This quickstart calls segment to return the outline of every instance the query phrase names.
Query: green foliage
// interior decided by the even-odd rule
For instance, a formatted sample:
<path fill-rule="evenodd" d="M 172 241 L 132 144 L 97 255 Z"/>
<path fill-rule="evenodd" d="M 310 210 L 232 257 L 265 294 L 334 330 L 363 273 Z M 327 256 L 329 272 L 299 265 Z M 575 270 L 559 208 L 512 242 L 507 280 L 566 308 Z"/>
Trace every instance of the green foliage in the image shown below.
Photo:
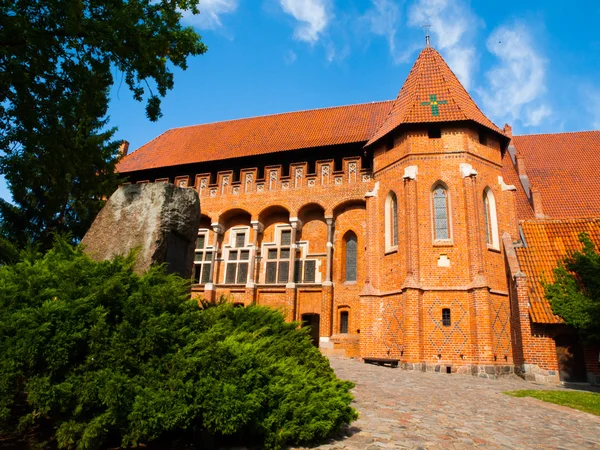
<path fill-rule="evenodd" d="M 70 231 L 75 240 L 80 239 L 101 206 L 103 197 L 112 193 L 117 183 L 114 171 L 117 158 L 118 143 L 112 140 L 115 130 L 107 128 L 108 118 L 109 90 L 115 80 L 125 81 L 137 101 L 147 100 L 146 115 L 155 122 L 161 115 L 160 100 L 174 86 L 173 67 L 185 69 L 188 56 L 203 54 L 207 49 L 193 28 L 181 26 L 180 20 L 183 10 L 198 14 L 198 0 L 152 0 L 110 1 L 49 0 L 42 2 L 31 0 L 0 0 L 0 174 L 5 175 L 16 206 L 0 201 L 1 233 L 21 246 L 34 241 L 47 248 L 52 244 L 52 233 Z"/>
<path fill-rule="evenodd" d="M 304 443 L 324 437 L 356 418 L 356 412 L 350 407 L 352 383 L 337 380 L 327 361 L 311 343 L 307 333 L 286 322 L 279 311 L 257 306 L 238 308 L 226 303 L 203 309 L 189 299 L 189 283 L 157 266 L 140 277 L 132 272 L 133 256 L 100 263 L 92 261 L 78 249 L 60 241 L 45 255 L 23 254 L 21 262 L 0 267 L 0 430 L 18 430 L 23 433 L 35 426 L 54 430 L 59 448 L 91 449 L 150 442 L 174 434 L 231 436 L 269 448 L 278 448 L 287 443 Z"/>
<path fill-rule="evenodd" d="M 600 256 L 588 234 L 582 233 L 579 238 L 583 245 L 582 250 L 574 252 L 564 260 L 564 264 L 554 270 L 555 282 L 551 284 L 544 284 L 545 294 L 551 305 L 553 312 L 559 316 L 569 325 L 575 327 L 585 341 L 600 341 Z"/>
<path fill-rule="evenodd" d="M 520 390 L 518 391 L 505 392 L 505 394 L 520 398 L 525 397 L 532 397 L 547 402 L 565 406 L 600 416 L 600 394 L 587 392 L 565 391 L 533 390 Z"/>

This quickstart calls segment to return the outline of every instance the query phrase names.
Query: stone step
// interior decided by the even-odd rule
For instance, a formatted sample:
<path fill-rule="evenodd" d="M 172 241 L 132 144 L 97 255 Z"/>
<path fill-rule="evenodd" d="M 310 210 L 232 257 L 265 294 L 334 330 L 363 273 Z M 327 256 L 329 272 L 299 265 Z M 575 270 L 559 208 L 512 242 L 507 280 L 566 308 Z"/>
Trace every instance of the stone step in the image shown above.
<path fill-rule="evenodd" d="M 321 347 L 319 350 L 320 350 L 322 354 L 326 356 L 341 357 L 345 357 L 345 351 L 344 349 L 326 348 Z"/>

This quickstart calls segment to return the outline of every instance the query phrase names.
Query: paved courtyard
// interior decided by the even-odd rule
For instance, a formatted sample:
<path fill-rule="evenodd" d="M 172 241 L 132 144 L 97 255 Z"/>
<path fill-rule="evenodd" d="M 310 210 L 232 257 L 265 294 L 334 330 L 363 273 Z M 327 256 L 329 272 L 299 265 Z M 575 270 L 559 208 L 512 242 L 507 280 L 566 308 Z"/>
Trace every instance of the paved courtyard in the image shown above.
<path fill-rule="evenodd" d="M 354 394 L 360 417 L 341 437 L 317 448 L 326 449 L 435 448 L 452 449 L 486 448 L 521 449 L 600 449 L 600 417 L 529 398 L 515 398 L 501 393 L 508 390 L 545 388 L 518 379 L 490 380 L 463 375 L 410 372 L 364 364 L 358 361 L 338 358 L 330 358 L 333 367 L 339 377 L 356 383 Z"/>

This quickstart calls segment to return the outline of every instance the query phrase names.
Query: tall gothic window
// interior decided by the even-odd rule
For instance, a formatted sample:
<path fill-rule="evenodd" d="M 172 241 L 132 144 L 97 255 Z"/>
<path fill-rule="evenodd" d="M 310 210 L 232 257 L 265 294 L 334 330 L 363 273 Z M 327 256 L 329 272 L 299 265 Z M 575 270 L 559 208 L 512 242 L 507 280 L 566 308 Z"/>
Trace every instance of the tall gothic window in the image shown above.
<path fill-rule="evenodd" d="M 248 245 L 249 237 L 248 239 L 249 229 L 244 229 L 233 229 L 231 232 L 229 245 L 225 246 L 226 258 L 225 278 L 224 282 L 227 284 L 247 284 L 250 253 L 250 249 Z"/>
<path fill-rule="evenodd" d="M 357 237 L 353 232 L 349 232 L 345 239 L 345 281 L 357 281 Z"/>
<path fill-rule="evenodd" d="M 386 250 L 392 250 L 398 247 L 398 206 L 396 194 L 391 191 L 386 199 L 385 208 L 385 224 Z"/>
<path fill-rule="evenodd" d="M 450 239 L 448 204 L 448 193 L 446 187 L 441 184 L 437 184 L 434 188 L 432 193 L 433 199 L 434 232 L 434 240 L 446 240 Z"/>
<path fill-rule="evenodd" d="M 290 227 L 286 229 L 278 229 L 277 232 L 275 245 L 265 246 L 266 254 L 266 262 L 265 283 L 270 284 L 282 284 L 288 282 L 290 256 L 292 249 L 291 235 L 292 231 Z"/>
<path fill-rule="evenodd" d="M 213 247 L 208 245 L 208 240 L 209 230 L 205 229 L 201 229 L 198 233 L 195 252 L 193 278 L 193 283 L 198 284 L 205 284 L 210 282 L 210 268 L 214 251 Z"/>
<path fill-rule="evenodd" d="M 483 198 L 485 229 L 486 227 L 486 241 L 488 245 L 495 248 L 499 248 L 499 243 L 496 210 L 495 201 L 493 193 L 488 186 L 484 191 Z"/>

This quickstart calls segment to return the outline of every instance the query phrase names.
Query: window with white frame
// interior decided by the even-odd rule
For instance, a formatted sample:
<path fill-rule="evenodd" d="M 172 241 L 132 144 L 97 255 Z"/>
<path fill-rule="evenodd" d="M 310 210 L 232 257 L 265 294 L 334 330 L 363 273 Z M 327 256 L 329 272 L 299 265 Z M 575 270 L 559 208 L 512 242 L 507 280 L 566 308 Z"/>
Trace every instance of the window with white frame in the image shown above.
<path fill-rule="evenodd" d="M 208 245 L 209 229 L 200 229 L 198 233 L 195 252 L 193 278 L 193 284 L 205 284 L 210 282 L 210 269 L 212 262 L 214 248 Z"/>
<path fill-rule="evenodd" d="M 433 219 L 434 227 L 434 240 L 450 240 L 450 229 L 448 209 L 448 190 L 443 184 L 439 183 L 434 186 L 432 193 Z"/>
<path fill-rule="evenodd" d="M 248 273 L 250 257 L 251 253 L 249 243 L 249 227 L 239 228 L 233 228 L 230 232 L 229 244 L 224 246 L 225 260 L 225 275 L 224 284 L 246 284 L 248 279 Z"/>
<path fill-rule="evenodd" d="M 320 281 L 319 276 L 317 273 L 317 261 L 308 256 L 308 242 L 298 242 L 298 248 L 296 252 L 296 258 L 294 262 L 295 263 L 294 278 L 295 283 L 315 283 Z"/>
<path fill-rule="evenodd" d="M 483 199 L 484 203 L 484 217 L 486 232 L 486 241 L 488 245 L 494 248 L 499 248 L 498 227 L 497 223 L 496 208 L 495 202 L 492 190 L 488 186 L 484 191 Z"/>
<path fill-rule="evenodd" d="M 292 233 L 291 227 L 278 227 L 276 230 L 275 242 L 271 244 L 266 244 L 263 253 L 266 260 L 265 267 L 265 284 L 283 284 L 288 282 L 290 257 L 292 249 L 291 235 Z"/>
<path fill-rule="evenodd" d="M 398 243 L 398 206 L 396 194 L 394 192 L 390 192 L 386 198 L 385 207 L 385 230 L 386 250 L 388 251 L 397 249 Z"/>

